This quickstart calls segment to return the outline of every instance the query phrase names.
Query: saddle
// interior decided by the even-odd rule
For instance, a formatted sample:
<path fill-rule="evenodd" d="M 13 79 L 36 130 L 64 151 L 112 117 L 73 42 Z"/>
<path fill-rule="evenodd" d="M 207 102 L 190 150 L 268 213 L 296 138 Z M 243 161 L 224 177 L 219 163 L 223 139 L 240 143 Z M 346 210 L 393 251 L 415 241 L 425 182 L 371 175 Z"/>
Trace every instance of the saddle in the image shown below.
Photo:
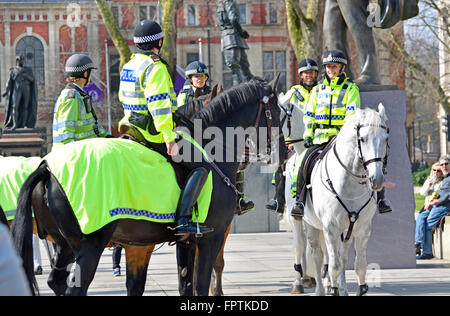
<path fill-rule="evenodd" d="M 301 172 L 304 180 L 304 183 L 302 187 L 302 194 L 307 188 L 311 195 L 312 194 L 311 185 L 311 177 L 314 166 L 315 167 L 316 163 L 323 159 L 326 154 L 332 147 L 335 141 L 335 137 L 325 145 L 320 146 L 311 151 L 309 155 L 304 158 L 304 163 L 303 168 Z M 306 197 L 304 194 L 301 195 Z"/>

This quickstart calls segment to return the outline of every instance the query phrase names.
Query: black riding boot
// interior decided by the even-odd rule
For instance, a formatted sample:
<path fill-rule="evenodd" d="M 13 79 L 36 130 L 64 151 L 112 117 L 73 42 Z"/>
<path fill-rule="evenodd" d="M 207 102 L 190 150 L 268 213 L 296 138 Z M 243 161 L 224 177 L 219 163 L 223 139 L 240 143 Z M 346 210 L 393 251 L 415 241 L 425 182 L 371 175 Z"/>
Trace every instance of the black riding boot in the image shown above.
<path fill-rule="evenodd" d="M 385 199 L 385 188 L 382 189 L 382 190 L 377 193 L 377 198 L 378 210 L 380 214 L 391 212 L 392 210 L 391 206 L 389 205 Z"/>
<path fill-rule="evenodd" d="M 236 214 L 238 215 L 242 215 L 246 213 L 254 208 L 254 202 L 250 200 L 246 200 L 244 195 L 241 195 L 237 197 Z M 249 163 L 241 163 L 241 165 L 236 176 L 236 187 L 240 192 L 244 192 L 244 172 L 248 164 Z"/>
<path fill-rule="evenodd" d="M 207 179 L 208 171 L 203 168 L 198 168 L 193 170 L 192 170 L 187 179 L 179 201 L 177 210 L 176 229 L 175 235 L 195 234 L 199 235 L 213 231 L 213 227 L 201 226 L 192 222 L 192 210 L 197 201 L 197 199 Z"/>
<path fill-rule="evenodd" d="M 299 190 L 296 196 L 296 200 L 293 208 L 291 212 L 291 215 L 295 217 L 302 218 L 304 215 L 304 205 L 305 207 L 307 188 L 303 185 L 297 187 L 301 189 Z M 303 181 L 302 178 L 301 181 Z"/>
<path fill-rule="evenodd" d="M 275 176 L 275 195 L 273 199 L 270 203 L 266 204 L 266 209 L 273 211 L 275 211 L 278 213 L 283 214 L 285 206 L 285 177 L 283 174 L 283 170 L 280 166 L 276 171 Z"/>

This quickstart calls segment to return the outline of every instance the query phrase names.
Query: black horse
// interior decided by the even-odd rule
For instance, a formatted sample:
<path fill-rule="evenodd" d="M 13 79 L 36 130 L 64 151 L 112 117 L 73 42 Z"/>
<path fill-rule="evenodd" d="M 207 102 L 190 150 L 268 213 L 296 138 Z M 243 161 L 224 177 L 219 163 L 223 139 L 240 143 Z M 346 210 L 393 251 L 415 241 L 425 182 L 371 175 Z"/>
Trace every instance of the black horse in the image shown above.
<path fill-rule="evenodd" d="M 86 295 L 90 284 L 93 278 L 101 255 L 106 245 L 110 241 L 121 244 L 146 245 L 169 241 L 177 241 L 179 237 L 175 236 L 172 231 L 167 229 L 168 225 L 139 220 L 119 219 L 88 235 L 82 233 L 66 196 L 45 162 L 27 179 L 19 195 L 17 211 L 12 229 L 14 242 L 23 260 L 26 273 L 32 290 L 37 289 L 34 277 L 32 259 L 32 230 L 31 205 L 33 208 L 40 238 L 51 236 L 57 246 L 54 266 L 48 283 L 56 294 L 79 295 Z M 225 232 L 233 218 L 236 202 L 236 194 L 234 180 L 240 161 L 237 155 L 238 150 L 234 140 L 235 135 L 227 136 L 226 127 L 241 127 L 246 129 L 252 126 L 269 130 L 263 151 L 273 151 L 274 144 L 279 143 L 278 151 L 280 158 L 284 159 L 285 144 L 277 141 L 284 138 L 277 134 L 273 136 L 271 127 L 278 128 L 280 112 L 277 104 L 276 91 L 272 86 L 260 80 L 253 80 L 226 91 L 214 99 L 204 108 L 194 115 L 193 119 L 200 119 L 203 128 L 210 126 L 217 126 L 225 137 L 222 144 L 225 151 L 233 150 L 235 156 L 232 162 L 216 162 L 213 171 L 213 192 L 208 216 L 204 224 L 215 228 L 213 233 L 206 234 L 195 242 L 177 242 L 177 258 L 179 273 L 179 289 L 181 295 L 207 295 L 213 266 L 222 245 Z M 191 287 L 196 246 L 198 251 L 196 290 Z M 208 161 L 202 161 L 205 166 L 212 167 Z M 207 144 L 210 139 L 204 139 L 203 144 Z M 259 151 L 261 147 L 259 141 L 256 146 Z M 73 261 L 72 270 L 68 267 Z M 227 144 L 234 144 L 231 148 Z"/>

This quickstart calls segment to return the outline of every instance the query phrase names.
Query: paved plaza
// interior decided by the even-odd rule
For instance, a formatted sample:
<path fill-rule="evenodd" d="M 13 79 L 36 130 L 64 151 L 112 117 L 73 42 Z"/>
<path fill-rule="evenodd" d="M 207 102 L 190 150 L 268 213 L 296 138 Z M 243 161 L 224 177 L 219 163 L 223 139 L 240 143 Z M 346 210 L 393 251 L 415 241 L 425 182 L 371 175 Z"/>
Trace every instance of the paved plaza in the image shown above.
<path fill-rule="evenodd" d="M 225 296 L 291 296 L 290 291 L 291 285 L 294 278 L 292 240 L 292 232 L 271 233 L 230 234 L 225 249 L 225 267 L 223 277 L 223 288 Z M 370 288 L 368 295 L 373 296 L 387 295 L 392 296 L 431 295 L 450 295 L 450 261 L 434 259 L 417 261 L 417 269 L 389 269 L 369 272 L 368 276 L 373 280 L 374 287 Z M 153 254 L 148 271 L 146 290 L 144 296 L 177 296 L 178 292 L 175 247 L 164 244 L 158 251 Z M 102 257 L 95 277 L 90 287 L 88 295 L 95 296 L 122 296 L 126 295 L 125 278 L 125 258 L 122 252 L 122 277 L 112 277 L 112 251 L 106 249 Z M 41 295 L 53 295 L 46 282 L 50 268 L 45 249 L 41 243 L 41 250 L 44 274 L 37 277 Z M 346 274 L 350 295 L 355 295 L 357 284 L 355 272 L 350 270 Z M 314 295 L 313 289 L 305 289 L 306 293 L 300 295 L 307 296 Z"/>

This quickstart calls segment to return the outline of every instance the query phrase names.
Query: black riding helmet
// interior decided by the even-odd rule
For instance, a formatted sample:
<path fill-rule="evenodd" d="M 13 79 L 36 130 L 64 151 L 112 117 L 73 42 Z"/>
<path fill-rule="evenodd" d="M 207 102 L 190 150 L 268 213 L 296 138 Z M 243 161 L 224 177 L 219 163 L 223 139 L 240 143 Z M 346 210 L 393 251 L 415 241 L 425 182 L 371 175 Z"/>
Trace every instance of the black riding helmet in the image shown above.
<path fill-rule="evenodd" d="M 194 61 L 187 65 L 185 72 L 186 79 L 188 79 L 191 77 L 190 76 L 198 74 L 203 74 L 209 77 L 208 70 L 207 66 L 203 63 L 199 61 Z"/>
<path fill-rule="evenodd" d="M 149 50 L 155 47 L 161 49 L 163 42 L 163 32 L 161 26 L 156 22 L 148 20 L 141 20 L 135 28 L 134 32 L 134 36 L 133 40 L 137 47 L 145 50 Z"/>
<path fill-rule="evenodd" d="M 67 77 L 82 78 L 88 80 L 90 76 L 91 69 L 98 69 L 94 65 L 92 59 L 88 56 L 84 54 L 75 54 L 67 59 L 65 66 L 65 73 Z M 87 70 L 89 76 L 85 77 L 84 74 Z"/>
<path fill-rule="evenodd" d="M 319 70 L 317 63 L 312 59 L 308 58 L 305 58 L 299 62 L 298 68 L 298 72 L 300 75 L 300 73 L 305 71 L 314 70 L 318 72 Z"/>
<path fill-rule="evenodd" d="M 322 57 L 322 63 L 323 65 L 332 64 L 336 64 L 347 65 L 347 59 L 344 53 L 340 50 L 336 49 L 337 50 L 329 50 L 325 51 Z"/>

